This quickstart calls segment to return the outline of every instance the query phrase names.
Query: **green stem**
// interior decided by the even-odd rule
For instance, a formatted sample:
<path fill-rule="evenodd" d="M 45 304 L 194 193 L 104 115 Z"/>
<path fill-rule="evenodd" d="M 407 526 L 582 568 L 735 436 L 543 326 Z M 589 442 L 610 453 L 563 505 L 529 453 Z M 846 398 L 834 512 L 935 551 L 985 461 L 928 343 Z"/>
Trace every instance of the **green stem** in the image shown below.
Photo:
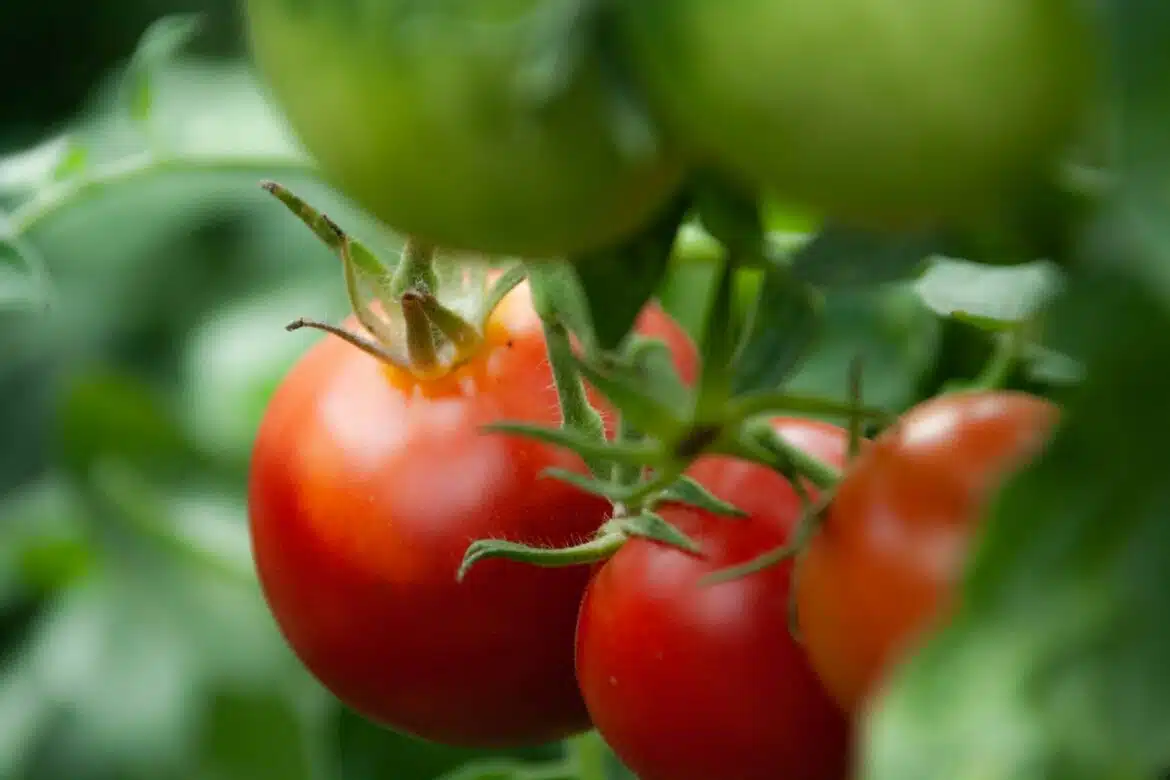
<path fill-rule="evenodd" d="M 637 464 L 614 462 L 612 469 L 612 479 L 615 484 L 627 486 L 636 484 L 644 472 L 644 467 Z M 626 416 L 618 413 L 616 442 L 620 444 L 641 440 L 641 434 L 632 427 Z"/>
<path fill-rule="evenodd" d="M 244 175 L 260 179 L 282 172 L 300 174 L 312 173 L 312 167 L 306 161 L 280 156 L 246 159 L 235 156 L 192 155 L 188 156 L 161 156 L 152 152 L 142 152 L 115 162 L 95 167 L 86 173 L 51 185 L 37 193 L 27 202 L 9 215 L 9 226 L 15 236 L 27 235 L 60 210 L 78 203 L 95 200 L 105 195 L 107 190 L 124 185 L 131 185 L 143 179 L 171 174 L 188 178 L 200 174 L 210 176 Z"/>
<path fill-rule="evenodd" d="M 568 330 L 560 320 L 555 306 L 556 296 L 545 285 L 554 283 L 544 274 L 530 275 L 529 283 L 534 308 L 540 317 L 551 371 L 560 406 L 562 427 L 579 433 L 586 439 L 603 444 L 607 442 L 604 422 L 600 414 L 589 402 L 584 383 L 578 370 Z M 610 471 L 608 461 L 594 458 L 584 458 L 594 476 L 605 478 Z"/>
<path fill-rule="evenodd" d="M 780 392 L 762 392 L 740 397 L 731 402 L 728 406 L 727 418 L 730 423 L 745 421 L 757 416 L 787 414 L 798 414 L 836 416 L 848 419 L 855 416 L 862 420 L 873 420 L 884 421 L 891 417 L 889 412 L 873 407 L 858 406 L 851 401 L 841 402 L 833 399 Z"/>
<path fill-rule="evenodd" d="M 401 305 L 405 323 L 407 347 L 411 371 L 419 376 L 429 376 L 436 372 L 438 365 L 438 356 L 431 322 L 421 304 L 421 296 L 411 291 L 402 295 Z"/>
<path fill-rule="evenodd" d="M 1002 388 L 1007 382 L 1019 359 L 1024 343 L 1024 339 L 1021 327 L 1015 327 L 996 339 L 992 355 L 977 377 L 967 382 L 959 380 L 948 382 L 943 389 L 944 393 L 959 392 L 988 391 Z"/>
<path fill-rule="evenodd" d="M 392 275 L 388 290 L 391 297 L 398 298 L 408 291 L 425 292 L 437 295 L 439 285 L 434 266 L 435 248 L 414 239 L 408 239 L 405 244 L 401 258 Z"/>
<path fill-rule="evenodd" d="M 519 543 L 493 539 L 483 539 L 475 541 L 468 547 L 456 575 L 457 581 L 462 581 L 474 565 L 481 561 L 494 558 L 519 562 L 540 567 L 555 568 L 577 565 L 588 565 L 606 560 L 623 545 L 626 539 L 625 533 L 603 532 L 588 541 L 574 546 L 561 548 L 541 548 Z"/>
<path fill-rule="evenodd" d="M 589 402 L 583 381 L 577 371 L 567 330 L 562 324 L 548 320 L 542 320 L 550 367 L 560 406 L 563 427 L 572 429 L 600 443 L 606 442 L 604 422 L 600 414 Z M 608 469 L 606 460 L 587 459 L 587 464 L 594 476 L 603 477 Z"/>
<path fill-rule="evenodd" d="M 848 376 L 849 396 L 853 408 L 848 418 L 848 434 L 847 461 L 851 462 L 859 455 L 862 443 L 863 403 L 863 385 L 864 361 L 860 355 L 850 361 Z"/>
<path fill-rule="evenodd" d="M 821 489 L 833 489 L 839 482 L 843 472 L 788 442 L 768 424 L 759 424 L 749 428 L 749 435 L 768 453 L 767 464 L 786 476 L 790 476 L 792 472 L 809 480 L 812 484 Z M 754 456 L 752 460 L 760 460 Z"/>

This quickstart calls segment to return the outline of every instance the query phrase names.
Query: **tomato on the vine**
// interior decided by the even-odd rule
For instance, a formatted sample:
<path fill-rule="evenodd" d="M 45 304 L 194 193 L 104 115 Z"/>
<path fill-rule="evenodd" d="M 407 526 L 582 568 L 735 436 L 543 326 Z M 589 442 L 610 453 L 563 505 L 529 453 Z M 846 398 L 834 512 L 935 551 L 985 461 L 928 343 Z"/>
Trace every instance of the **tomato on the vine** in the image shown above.
<path fill-rule="evenodd" d="M 583 470 L 579 457 L 528 438 L 481 432 L 482 425 L 507 419 L 554 426 L 559 410 L 539 320 L 525 284 L 511 292 L 495 311 L 479 352 L 443 378 L 422 381 L 332 336 L 321 341 L 295 366 L 273 396 L 255 443 L 249 497 L 254 557 L 265 596 L 284 636 L 307 668 L 340 699 L 370 719 L 432 741 L 465 746 L 497 747 L 548 742 L 588 728 L 590 722 L 574 678 L 574 630 L 588 572 L 578 568 L 543 569 L 509 561 L 484 561 L 459 584 L 455 576 L 469 542 L 486 537 L 538 544 L 571 544 L 595 532 L 608 516 L 608 503 L 558 480 L 537 477 L 547 466 Z M 691 382 L 697 370 L 695 349 L 682 330 L 653 305 L 641 314 L 638 331 L 667 340 L 682 378 Z"/>
<path fill-rule="evenodd" d="M 598 571 L 585 594 L 577 629 L 577 675 L 592 721 L 618 756 L 643 780 L 842 780 L 847 773 L 851 737 L 846 717 L 826 693 L 788 628 L 790 562 L 719 584 L 701 582 L 705 575 L 752 559 L 789 541 L 803 508 L 797 492 L 781 475 L 761 466 L 724 457 L 705 456 L 688 473 L 717 496 L 740 507 L 748 516 L 732 519 L 681 505 L 664 505 L 658 512 L 702 547 L 702 557 L 656 541 L 631 537 Z M 789 442 L 836 466 L 844 463 L 848 434 L 836 426 L 809 420 L 779 419 L 775 427 Z"/>
<path fill-rule="evenodd" d="M 799 561 L 795 584 L 800 630 L 814 667 L 838 702 L 851 712 L 859 711 L 888 672 L 949 607 L 983 510 L 1004 480 L 1040 450 L 1057 418 L 1057 407 L 1044 399 L 1015 391 L 972 392 L 942 395 L 916 406 L 873 441 L 852 465 L 839 485 L 824 521 Z"/>
<path fill-rule="evenodd" d="M 1085 10 L 1074 0 L 894 0 L 888 2 L 793 0 L 640 0 L 616 4 L 621 35 L 647 100 L 665 130 L 694 157 L 783 198 L 834 217 L 881 225 L 911 225 L 962 216 L 996 206 L 1008 191 L 1046 162 L 1068 141 L 1087 97 L 1092 61 Z"/>
<path fill-rule="evenodd" d="M 682 165 L 665 154 L 634 153 L 620 146 L 613 125 L 613 103 L 599 65 L 587 54 L 565 91 L 539 106 L 523 95 L 520 84 L 532 61 L 544 3 L 536 0 L 447 0 L 425 3 L 318 0 L 246 0 L 254 60 L 297 136 L 332 182 L 396 231 L 448 249 L 530 257 L 559 256 L 598 247 L 626 236 L 663 208 L 681 183 Z"/>

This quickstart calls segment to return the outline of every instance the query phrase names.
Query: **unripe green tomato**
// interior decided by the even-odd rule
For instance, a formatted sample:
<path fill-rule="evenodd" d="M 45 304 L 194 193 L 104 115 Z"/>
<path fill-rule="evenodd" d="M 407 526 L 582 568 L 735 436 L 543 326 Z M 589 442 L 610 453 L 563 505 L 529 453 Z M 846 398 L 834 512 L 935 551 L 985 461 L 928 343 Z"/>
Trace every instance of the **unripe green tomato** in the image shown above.
<path fill-rule="evenodd" d="M 294 132 L 330 182 L 395 231 L 450 249 L 532 257 L 559 255 L 595 248 L 628 235 L 667 203 L 683 179 L 681 164 L 665 155 L 624 152 L 611 127 L 611 100 L 595 62 L 587 59 L 564 92 L 542 106 L 518 86 L 531 59 L 535 13 L 545 10 L 550 0 L 245 0 L 253 59 Z"/>
<path fill-rule="evenodd" d="M 1094 71 L 1091 31 L 1077 0 L 624 0 L 618 4 L 618 27 L 645 95 L 664 130 L 685 145 L 692 155 L 748 183 L 831 216 L 873 226 L 910 226 L 949 220 L 987 209 L 1051 160 L 1078 123 Z"/>

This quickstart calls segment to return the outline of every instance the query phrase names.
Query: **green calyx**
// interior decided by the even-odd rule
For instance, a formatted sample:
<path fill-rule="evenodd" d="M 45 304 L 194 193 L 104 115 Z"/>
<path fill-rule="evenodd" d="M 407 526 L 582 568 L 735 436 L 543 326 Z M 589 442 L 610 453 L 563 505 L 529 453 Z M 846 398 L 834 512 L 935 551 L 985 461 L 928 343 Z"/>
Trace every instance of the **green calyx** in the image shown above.
<path fill-rule="evenodd" d="M 286 326 L 290 331 L 308 327 L 334 335 L 379 360 L 425 380 L 443 376 L 472 358 L 482 346 L 487 320 L 506 295 L 526 277 L 524 267 L 512 267 L 489 285 L 481 262 L 458 265 L 451 277 L 467 291 L 469 286 L 479 285 L 481 289 L 471 289 L 459 311 L 443 304 L 440 297 L 444 292 L 436 248 L 408 239 L 399 261 L 391 267 L 331 219 L 276 182 L 263 182 L 262 187 L 280 201 L 340 257 L 349 301 L 362 330 L 354 331 L 303 317 Z"/>

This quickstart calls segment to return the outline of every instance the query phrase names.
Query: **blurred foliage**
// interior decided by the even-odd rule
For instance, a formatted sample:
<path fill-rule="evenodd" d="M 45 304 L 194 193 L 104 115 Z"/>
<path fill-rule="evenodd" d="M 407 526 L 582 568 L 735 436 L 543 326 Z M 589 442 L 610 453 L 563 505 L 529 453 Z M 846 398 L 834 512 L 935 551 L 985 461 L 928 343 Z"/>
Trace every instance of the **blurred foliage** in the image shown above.
<path fill-rule="evenodd" d="M 256 185 L 263 177 L 277 177 L 369 243 L 394 248 L 397 242 L 314 178 L 242 62 L 235 4 L 229 0 L 127 0 L 93 3 L 49 1 L 0 5 L 0 46 L 7 78 L 0 80 L 0 209 L 12 215 L 10 231 L 0 232 L 3 290 L 27 290 L 0 304 L 0 631 L 0 777 L 13 780 L 315 780 L 426 780 L 463 767 L 458 777 L 512 777 L 511 761 L 556 757 L 559 745 L 470 767 L 479 754 L 442 749 L 389 733 L 343 711 L 296 665 L 265 610 L 249 564 L 243 501 L 249 450 L 266 398 L 311 337 L 284 333 L 283 324 L 300 315 L 334 319 L 346 309 L 336 259 Z M 820 348 L 800 368 L 792 388 L 844 397 L 848 364 L 861 351 L 866 401 L 897 412 L 937 388 L 945 377 L 975 372 L 990 349 L 990 338 L 947 311 L 935 311 L 915 287 L 892 283 L 876 289 L 839 289 L 827 294 Z M 208 14 L 192 50 L 149 77 L 149 112 L 128 111 L 121 76 L 143 31 L 163 13 L 198 10 Z M 713 267 L 679 263 L 668 275 L 659 298 L 694 334 L 701 330 Z"/>

